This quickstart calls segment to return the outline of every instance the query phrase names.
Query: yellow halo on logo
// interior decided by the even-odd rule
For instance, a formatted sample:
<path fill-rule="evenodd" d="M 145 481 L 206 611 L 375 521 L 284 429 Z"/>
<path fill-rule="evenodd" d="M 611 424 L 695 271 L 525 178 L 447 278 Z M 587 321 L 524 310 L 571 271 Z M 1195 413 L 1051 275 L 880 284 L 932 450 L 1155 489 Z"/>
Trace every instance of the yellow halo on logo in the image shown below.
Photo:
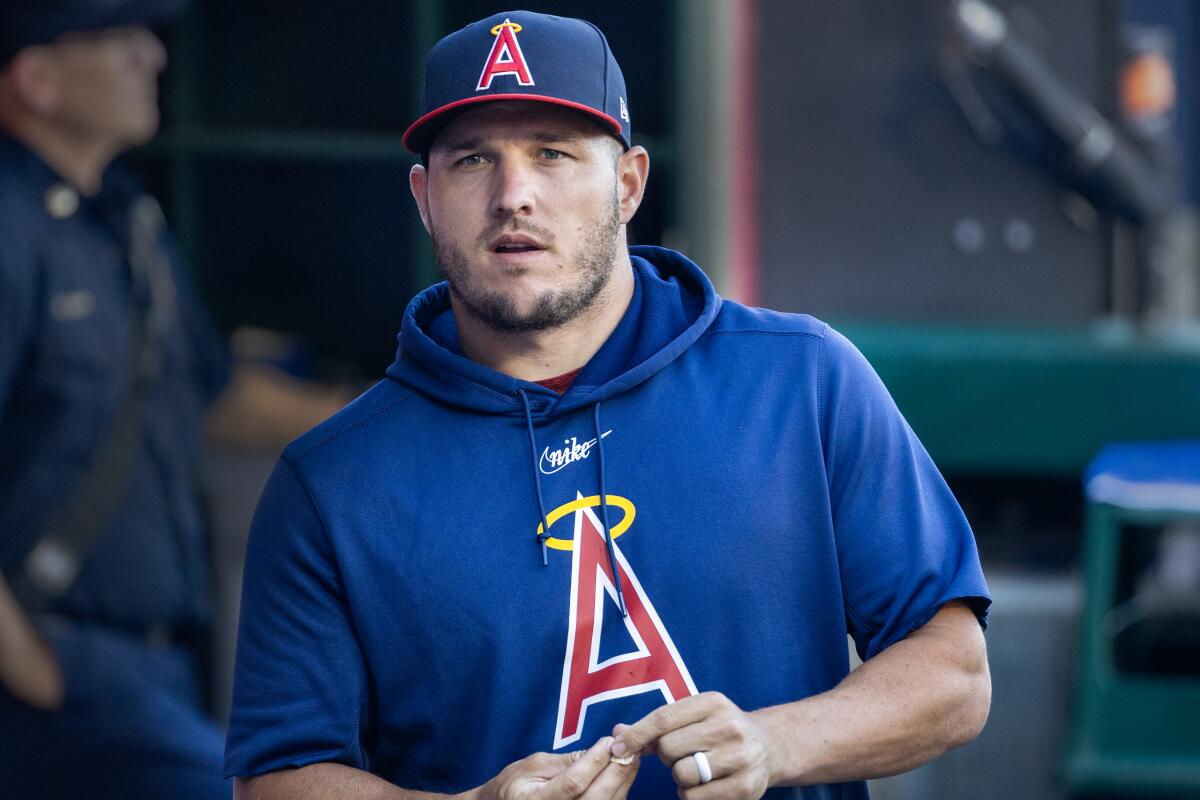
<path fill-rule="evenodd" d="M 520 25 L 506 20 L 505 22 L 498 24 L 491 29 L 490 33 L 494 36 L 498 36 L 501 29 L 505 27 L 511 28 L 514 34 L 519 32 L 523 29 Z"/>
<path fill-rule="evenodd" d="M 625 513 L 620 522 L 612 526 L 611 535 L 614 540 L 619 537 L 629 529 L 636 515 L 636 511 L 632 502 L 626 498 L 609 494 L 607 498 L 607 504 L 621 509 Z M 551 527 L 560 519 L 581 509 L 600 507 L 600 495 L 594 495 L 577 499 L 556 508 L 547 515 L 547 522 Z M 547 547 L 562 551 L 573 551 L 573 539 L 563 539 L 555 537 L 548 537 L 545 542 Z M 537 536 L 543 533 L 543 525 L 539 523 L 537 530 Z"/>

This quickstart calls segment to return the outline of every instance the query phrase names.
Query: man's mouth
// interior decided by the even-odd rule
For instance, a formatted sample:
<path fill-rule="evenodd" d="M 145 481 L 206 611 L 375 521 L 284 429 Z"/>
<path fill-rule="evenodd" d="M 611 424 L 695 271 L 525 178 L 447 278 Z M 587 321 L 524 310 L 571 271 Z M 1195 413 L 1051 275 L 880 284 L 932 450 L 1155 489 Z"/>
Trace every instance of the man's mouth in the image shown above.
<path fill-rule="evenodd" d="M 541 251 L 545 248 L 533 238 L 521 235 L 506 235 L 494 240 L 492 247 L 493 252 L 500 254 L 515 254 Z"/>

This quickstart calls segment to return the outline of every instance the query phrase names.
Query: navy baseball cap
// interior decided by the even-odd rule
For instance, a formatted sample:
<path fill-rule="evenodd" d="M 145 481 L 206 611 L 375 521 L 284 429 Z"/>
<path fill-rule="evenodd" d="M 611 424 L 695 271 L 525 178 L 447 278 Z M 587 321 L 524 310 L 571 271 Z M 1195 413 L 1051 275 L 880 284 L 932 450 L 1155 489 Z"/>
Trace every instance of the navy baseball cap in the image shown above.
<path fill-rule="evenodd" d="M 631 124 L 623 75 L 602 32 L 594 24 L 581 20 L 524 11 L 502 12 L 469 25 L 441 39 L 428 53 L 420 117 L 404 132 L 403 143 L 411 152 L 425 153 L 435 136 L 456 111 L 482 102 L 502 100 L 524 100 L 550 103 L 589 115 L 628 149 L 631 145 Z"/>
<path fill-rule="evenodd" d="M 179 15 L 187 5 L 188 0 L 0 0 L 0 66 L 6 65 L 20 50 L 28 46 L 49 44 L 65 33 L 91 31 L 128 25 L 154 25 L 170 21 Z"/>

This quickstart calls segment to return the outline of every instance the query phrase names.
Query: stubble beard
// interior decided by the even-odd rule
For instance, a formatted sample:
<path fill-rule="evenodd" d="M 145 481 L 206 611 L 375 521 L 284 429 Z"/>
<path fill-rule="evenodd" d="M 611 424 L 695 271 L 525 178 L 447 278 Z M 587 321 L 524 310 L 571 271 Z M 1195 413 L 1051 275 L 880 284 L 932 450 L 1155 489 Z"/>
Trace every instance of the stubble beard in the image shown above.
<path fill-rule="evenodd" d="M 461 249 L 440 241 L 435 232 L 431 236 L 438 267 L 448 280 L 451 293 L 472 316 L 497 332 L 524 333 L 558 328 L 576 319 L 591 308 L 610 280 L 613 271 L 619 230 L 619 202 L 615 189 L 610 211 L 604 221 L 592 227 L 573 266 L 579 277 L 572 285 L 559 290 L 548 290 L 538 297 L 532 308 L 524 314 L 520 313 L 513 298 L 507 294 L 480 288 L 474 281 L 466 256 Z M 515 232 L 529 228 L 506 223 L 503 230 Z"/>

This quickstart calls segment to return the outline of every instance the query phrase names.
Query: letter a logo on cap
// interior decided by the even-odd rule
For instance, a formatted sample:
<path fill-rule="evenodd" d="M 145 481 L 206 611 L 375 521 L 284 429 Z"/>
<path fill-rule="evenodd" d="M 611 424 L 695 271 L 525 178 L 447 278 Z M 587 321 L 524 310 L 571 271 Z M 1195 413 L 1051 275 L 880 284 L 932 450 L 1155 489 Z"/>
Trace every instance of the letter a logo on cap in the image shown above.
<path fill-rule="evenodd" d="M 521 86 L 534 86 L 534 81 L 515 35 L 522 30 L 521 26 L 507 19 L 491 29 L 491 34 L 496 37 L 483 68 L 476 91 L 483 91 L 490 88 L 493 80 L 496 76 L 514 74 Z"/>

